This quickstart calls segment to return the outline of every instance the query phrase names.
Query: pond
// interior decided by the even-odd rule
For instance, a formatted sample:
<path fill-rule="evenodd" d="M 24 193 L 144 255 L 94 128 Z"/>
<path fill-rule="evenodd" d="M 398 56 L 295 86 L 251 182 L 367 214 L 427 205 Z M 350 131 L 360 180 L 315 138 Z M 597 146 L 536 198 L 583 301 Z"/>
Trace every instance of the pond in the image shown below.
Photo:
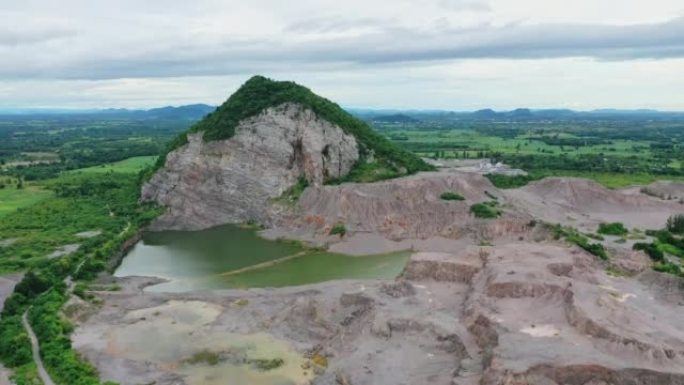
<path fill-rule="evenodd" d="M 236 288 L 293 286 L 339 279 L 391 279 L 400 274 L 411 253 L 407 251 L 367 256 L 351 256 L 305 249 L 296 243 L 261 239 L 254 230 L 227 225 L 206 230 L 190 232 L 177 231 L 155 232 L 146 233 L 141 241 L 131 250 L 115 273 L 116 277 L 133 276 L 149 276 L 165 278 L 168 282 L 150 287 L 148 291 L 165 292 L 176 292 Z"/>

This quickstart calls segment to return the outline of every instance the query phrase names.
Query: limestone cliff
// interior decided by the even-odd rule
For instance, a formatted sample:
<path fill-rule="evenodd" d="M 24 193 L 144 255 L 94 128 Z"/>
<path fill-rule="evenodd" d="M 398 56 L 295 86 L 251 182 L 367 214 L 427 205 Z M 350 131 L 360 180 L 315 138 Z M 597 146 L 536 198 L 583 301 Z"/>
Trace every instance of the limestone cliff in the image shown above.
<path fill-rule="evenodd" d="M 318 185 L 335 180 L 345 180 L 366 182 L 410 174 L 433 168 L 415 155 L 396 147 L 385 138 L 332 102 L 293 82 L 276 81 L 255 75 L 238 89 L 227 101 L 172 142 L 167 153 L 161 157 L 142 191 L 142 201 L 154 201 L 167 208 L 167 212 L 152 225 L 157 229 L 201 229 L 223 224 L 251 221 L 270 226 L 279 215 L 272 201 L 304 179 L 311 185 Z"/>
<path fill-rule="evenodd" d="M 188 143 L 168 154 L 164 167 L 144 185 L 142 195 L 144 200 L 155 201 L 168 208 L 167 213 L 158 220 L 154 227 L 168 229 L 199 229 L 227 223 L 254 221 L 264 224 L 270 224 L 273 214 L 270 202 L 296 184 L 300 178 L 305 178 L 309 183 L 321 184 L 325 179 L 342 177 L 348 173 L 359 159 L 359 146 L 354 136 L 347 134 L 339 127 L 319 118 L 315 113 L 298 104 L 286 103 L 266 110 L 259 114 L 240 123 L 236 129 L 233 137 L 226 140 L 204 141 L 202 132 L 188 133 Z"/>

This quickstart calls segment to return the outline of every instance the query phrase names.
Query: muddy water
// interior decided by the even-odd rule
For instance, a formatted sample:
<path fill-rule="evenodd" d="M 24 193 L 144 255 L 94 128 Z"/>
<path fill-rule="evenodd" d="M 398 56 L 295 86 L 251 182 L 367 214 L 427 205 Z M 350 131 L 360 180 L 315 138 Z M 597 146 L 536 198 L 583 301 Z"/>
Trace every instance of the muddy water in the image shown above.
<path fill-rule="evenodd" d="M 409 252 L 399 252 L 390 254 L 356 257 L 324 252 L 309 252 L 291 243 L 269 241 L 258 237 L 254 231 L 231 226 L 223 226 L 195 232 L 184 232 L 172 231 L 146 234 L 123 261 L 115 276 L 152 276 L 164 278 L 170 281 L 147 289 L 151 291 L 178 292 L 196 290 L 260 287 L 279 287 L 306 284 L 338 279 L 377 278 L 394 278 L 401 272 L 409 256 Z"/>
<path fill-rule="evenodd" d="M 157 307 L 131 311 L 125 317 L 125 323 L 117 326 L 108 334 L 108 350 L 110 354 L 137 361 L 144 361 L 162 370 L 182 376 L 189 385 L 210 385 L 239 384 L 262 385 L 286 384 L 291 385 L 308 384 L 314 375 L 312 370 L 304 369 L 308 360 L 284 341 L 263 333 L 247 335 L 234 334 L 216 330 L 213 324 L 224 310 L 221 306 L 199 301 L 171 301 L 163 305 Z M 258 370 L 246 362 L 250 360 L 274 360 L 282 360 L 279 367 L 268 370 Z M 215 360 L 196 359 L 199 354 L 210 354 Z"/>

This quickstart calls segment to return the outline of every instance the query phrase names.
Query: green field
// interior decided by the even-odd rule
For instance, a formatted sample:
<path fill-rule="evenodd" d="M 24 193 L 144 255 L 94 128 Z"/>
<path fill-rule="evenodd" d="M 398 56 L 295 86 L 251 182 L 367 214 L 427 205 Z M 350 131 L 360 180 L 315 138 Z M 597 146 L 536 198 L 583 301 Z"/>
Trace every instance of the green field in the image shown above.
<path fill-rule="evenodd" d="M 659 180 L 667 180 L 684 181 L 684 177 L 680 176 L 660 176 L 642 173 L 631 174 L 582 171 L 560 170 L 558 171 L 546 171 L 539 173 L 544 176 L 560 176 L 585 178 L 594 180 L 608 188 L 615 189 L 638 185 L 646 185 Z"/>
<path fill-rule="evenodd" d="M 22 207 L 28 207 L 45 199 L 51 197 L 53 193 L 38 186 L 26 185 L 22 189 L 18 189 L 14 186 L 10 186 L 0 189 L 0 218 Z"/>
<path fill-rule="evenodd" d="M 107 173 L 111 172 L 120 173 L 127 173 L 129 174 L 138 173 L 149 166 L 153 165 L 157 161 L 157 156 L 139 156 L 130 158 L 117 162 L 70 171 L 70 173 Z"/>
<path fill-rule="evenodd" d="M 476 158 L 479 151 L 494 151 L 506 154 L 532 155 L 541 154 L 554 154 L 585 155 L 602 153 L 614 156 L 636 156 L 643 159 L 652 155 L 648 142 L 632 140 L 612 140 L 610 144 L 601 144 L 576 147 L 568 145 L 551 145 L 539 140 L 539 136 L 525 134 L 512 138 L 485 135 L 474 130 L 459 129 L 434 131 L 430 130 L 415 131 L 410 129 L 393 131 L 391 135 L 405 137 L 404 143 L 408 144 L 408 147 L 424 156 L 432 156 L 435 152 L 431 149 L 439 147 L 448 149 L 441 154 L 446 157 L 463 157 L 464 150 L 469 158 Z M 572 134 L 562 134 L 543 135 L 547 137 L 558 137 L 564 139 L 577 139 Z M 672 164 L 678 166 L 678 162 Z"/>
<path fill-rule="evenodd" d="M 427 158 L 454 159 L 489 159 L 494 162 L 501 161 L 513 167 L 526 170 L 535 180 L 546 176 L 572 176 L 592 179 L 610 188 L 620 188 L 633 185 L 645 185 L 660 180 L 684 180 L 684 154 L 681 150 L 679 131 L 670 132 L 667 124 L 645 123 L 641 122 L 617 125 L 613 122 L 585 122 L 537 124 L 522 124 L 514 122 L 494 123 L 441 122 L 437 121 L 430 123 L 379 126 L 380 130 L 396 144 Z"/>

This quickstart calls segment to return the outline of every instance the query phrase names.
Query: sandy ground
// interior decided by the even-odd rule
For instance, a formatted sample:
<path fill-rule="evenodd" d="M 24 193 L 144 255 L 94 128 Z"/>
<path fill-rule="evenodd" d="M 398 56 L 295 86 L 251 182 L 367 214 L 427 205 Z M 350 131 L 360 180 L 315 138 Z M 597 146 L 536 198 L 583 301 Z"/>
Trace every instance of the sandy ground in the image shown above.
<path fill-rule="evenodd" d="M 442 237 L 433 237 L 425 239 L 410 239 L 399 241 L 395 241 L 389 240 L 377 234 L 369 233 L 357 233 L 350 237 L 345 238 L 339 242 L 331 245 L 329 249 L 330 251 L 344 254 L 360 256 L 385 253 L 404 250 L 427 251 L 447 251 L 461 249 L 472 242 L 468 239 L 450 239 Z"/>
<path fill-rule="evenodd" d="M 47 256 L 47 258 L 51 259 L 60 257 L 71 254 L 75 252 L 80 248 L 80 244 L 67 244 L 69 245 L 64 245 L 57 248 L 57 249 Z"/>
<path fill-rule="evenodd" d="M 12 385 L 12 384 L 9 379 L 10 375 L 10 374 L 9 370 L 8 370 L 1 365 L 0 366 L 0 385 Z"/>

